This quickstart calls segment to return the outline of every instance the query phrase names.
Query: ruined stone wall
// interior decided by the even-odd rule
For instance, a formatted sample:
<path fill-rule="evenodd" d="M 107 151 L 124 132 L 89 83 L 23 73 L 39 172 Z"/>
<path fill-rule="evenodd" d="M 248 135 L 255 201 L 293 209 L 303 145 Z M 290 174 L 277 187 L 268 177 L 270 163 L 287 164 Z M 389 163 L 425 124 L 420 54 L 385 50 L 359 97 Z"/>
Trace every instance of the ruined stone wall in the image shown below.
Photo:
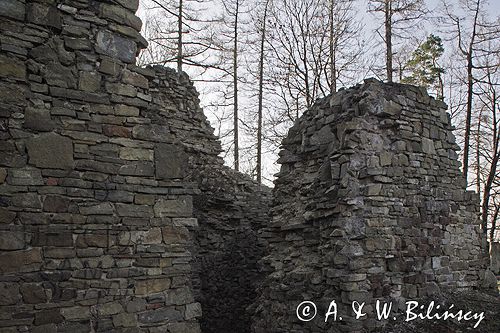
<path fill-rule="evenodd" d="M 177 167 L 185 156 L 176 152 L 182 149 L 166 124 L 156 125 L 148 110 L 155 107 L 150 88 L 155 72 L 134 66 L 137 49 L 146 45 L 139 33 L 141 22 L 134 14 L 139 2 L 134 0 L 98 1 L 83 0 L 37 1 L 1 0 L 0 8 L 0 332 L 200 332 L 197 319 L 201 314 L 200 304 L 195 302 L 191 288 L 192 270 L 188 228 L 195 228 L 197 224 L 192 212 L 192 195 L 196 193 L 195 184 L 188 182 Z M 173 100 L 162 100 L 162 108 L 176 108 Z"/>
<path fill-rule="evenodd" d="M 403 305 L 405 301 L 451 289 L 456 290 L 478 287 L 488 261 L 484 239 L 479 230 L 477 194 L 466 191 L 456 152 L 459 148 L 455 142 L 445 104 L 428 96 L 426 92 L 415 87 L 396 84 L 384 84 L 375 80 L 368 80 L 364 83 L 320 100 L 297 121 L 284 141 L 279 161 L 282 167 L 275 184 L 271 224 L 262 234 L 269 242 L 269 254 L 262 262 L 269 271 L 258 300 L 253 328 L 254 332 L 326 332 L 370 330 L 381 323 L 372 316 L 352 320 L 351 301 L 366 302 L 365 310 L 370 314 L 377 298 Z M 294 309 L 303 301 L 314 301 L 318 308 L 318 316 L 310 322 L 300 322 Z M 325 314 L 332 299 L 336 301 L 343 321 L 325 323 Z"/>
<path fill-rule="evenodd" d="M 159 108 L 149 110 L 153 123 L 168 124 L 170 131 L 183 148 L 182 153 L 186 155 L 186 164 L 179 167 L 189 181 L 197 184 L 199 190 L 194 197 L 194 214 L 200 226 L 194 232 L 194 243 L 192 248 L 195 259 L 193 279 L 196 299 L 201 303 L 203 315 L 200 322 L 203 333 L 243 333 L 251 331 L 250 312 L 246 309 L 255 302 L 256 290 L 264 275 L 259 271 L 258 262 L 265 253 L 265 244 L 257 233 L 268 223 L 269 217 L 270 191 L 264 186 L 260 187 L 248 177 L 223 165 L 220 143 L 199 106 L 198 94 L 187 77 L 172 75 L 174 71 L 155 66 L 156 78 L 151 84 L 152 96 Z M 174 101 L 176 106 L 172 108 L 165 108 L 169 101 Z"/>
<path fill-rule="evenodd" d="M 266 249 L 256 233 L 268 220 L 269 190 L 260 187 L 249 178 L 222 165 L 220 144 L 199 106 L 198 94 L 187 76 L 163 67 L 141 68 L 134 65 L 136 53 L 147 44 L 139 34 L 141 22 L 134 14 L 139 1 L 32 1 L 0 0 L 0 262 L 0 331 L 7 332 L 29 331 L 38 332 L 200 332 L 199 320 L 203 332 L 248 332 L 250 327 L 249 306 L 255 301 L 257 284 L 261 279 L 257 264 Z"/>
<path fill-rule="evenodd" d="M 500 275 L 500 243 L 498 242 L 492 242 L 494 243 L 490 243 L 490 247 L 491 265 L 491 270 L 494 274 L 499 275 Z"/>

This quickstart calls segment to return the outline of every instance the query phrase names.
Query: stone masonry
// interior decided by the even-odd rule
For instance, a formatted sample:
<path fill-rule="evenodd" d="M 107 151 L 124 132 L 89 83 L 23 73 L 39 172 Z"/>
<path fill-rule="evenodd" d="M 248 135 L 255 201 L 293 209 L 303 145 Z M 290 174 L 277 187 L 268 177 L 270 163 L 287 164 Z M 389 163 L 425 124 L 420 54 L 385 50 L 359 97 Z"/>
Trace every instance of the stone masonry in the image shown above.
<path fill-rule="evenodd" d="M 456 152 L 459 148 L 455 141 L 445 104 L 428 96 L 425 91 L 416 87 L 397 84 L 387 84 L 371 79 L 362 84 L 317 101 L 290 129 L 280 154 L 281 170 L 275 183 L 272 222 L 261 234 L 269 243 L 269 255 L 262 259 L 268 273 L 256 304 L 253 332 L 310 332 L 369 331 L 383 324 L 373 317 L 352 320 L 351 301 L 366 302 L 365 310 L 372 314 L 376 299 L 391 301 L 403 308 L 405 301 L 449 290 L 470 289 L 480 287 L 488 262 L 485 239 L 479 229 L 477 194 L 466 191 Z M 319 315 L 312 321 L 302 322 L 297 319 L 295 311 L 300 302 L 308 300 L 317 303 Z M 332 299 L 336 301 L 343 321 L 325 323 L 325 315 Z"/>
<path fill-rule="evenodd" d="M 0 0 L 0 332 L 160 332 L 181 333 L 250 331 L 250 315 L 246 308 L 255 301 L 257 284 L 260 280 L 257 264 L 264 252 L 263 243 L 257 239 L 257 231 L 267 222 L 269 193 L 247 177 L 224 166 L 220 156 L 220 144 L 199 106 L 198 94 L 187 76 L 162 67 L 140 68 L 134 65 L 137 51 L 147 46 L 140 34 L 141 22 L 134 14 L 138 6 L 138 0 L 93 1 L 89 0 L 34 1 Z"/>
<path fill-rule="evenodd" d="M 199 227 L 194 230 L 194 241 L 191 248 L 195 258 L 193 280 L 195 299 L 201 303 L 203 315 L 200 320 L 202 333 L 245 333 L 250 331 L 251 317 L 247 308 L 255 302 L 256 289 L 262 278 L 258 263 L 265 252 L 265 244 L 256 231 L 263 228 L 269 221 L 270 192 L 264 186 L 260 187 L 247 176 L 237 172 L 224 165 L 220 155 L 221 147 L 199 105 L 198 94 L 186 76 L 178 76 L 174 70 L 155 66 L 155 78 L 150 84 L 154 105 L 148 111 L 152 123 L 161 126 L 168 124 L 169 130 L 180 145 L 182 151 L 172 151 L 177 156 L 185 156 L 185 165 L 179 166 L 169 165 L 184 175 L 187 181 L 197 184 L 199 190 L 193 198 L 194 215 L 198 220 Z M 170 155 L 163 163 L 173 163 Z"/>
<path fill-rule="evenodd" d="M 192 213 L 195 184 L 187 182 L 175 166 L 183 156 L 172 153 L 180 148 L 168 127 L 154 124 L 147 111 L 153 102 L 149 86 L 155 72 L 134 66 L 137 51 L 147 45 L 140 35 L 141 21 L 134 14 L 139 1 L 33 1 L 1 0 L 0 5 L 0 138 L 0 222 L 0 331 L 5 332 L 199 332 L 200 304 L 194 300 L 190 282 L 192 257 L 188 243 L 190 236 L 188 229 L 197 225 Z"/>
<path fill-rule="evenodd" d="M 343 325 L 333 328 L 319 321 L 302 324 L 295 318 L 295 306 L 308 298 L 326 306 L 335 297 L 343 307 L 352 300 L 395 299 L 401 301 L 452 288 L 470 289 L 480 285 L 487 259 L 479 232 L 477 196 L 464 190 L 451 126 L 443 104 L 414 87 L 370 81 L 321 100 L 291 128 L 279 161 L 282 166 L 273 192 L 223 165 L 220 143 L 199 105 L 198 94 L 186 74 L 158 66 L 142 68 L 135 65 L 137 53 L 148 45 L 139 33 L 142 23 L 135 15 L 139 0 L 0 0 L 0 333 L 27 332 L 222 333 L 273 332 L 315 332 L 372 328 L 379 323 L 346 319 Z"/>

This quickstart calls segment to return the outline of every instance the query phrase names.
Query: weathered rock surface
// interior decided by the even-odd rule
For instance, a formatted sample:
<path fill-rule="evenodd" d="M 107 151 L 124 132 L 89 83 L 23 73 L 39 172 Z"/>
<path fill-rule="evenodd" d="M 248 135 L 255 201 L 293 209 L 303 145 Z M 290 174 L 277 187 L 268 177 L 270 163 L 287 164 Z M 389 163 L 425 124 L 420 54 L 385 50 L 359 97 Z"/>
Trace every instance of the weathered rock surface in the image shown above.
<path fill-rule="evenodd" d="M 264 251 L 264 244 L 257 239 L 257 230 L 266 223 L 268 194 L 250 179 L 225 167 L 220 156 L 220 144 L 199 106 L 198 94 L 187 76 L 162 67 L 142 68 L 134 66 L 137 51 L 148 44 L 140 34 L 141 22 L 135 15 L 139 0 L 94 1 L 50 0 L 2 0 L 0 4 L 0 140 L 0 332 L 160 332 L 201 333 L 200 322 L 204 332 L 249 332 L 250 316 L 246 309 L 254 300 L 259 274 L 257 264 Z"/>
<path fill-rule="evenodd" d="M 166 325 L 188 327 L 191 332 L 200 332 L 198 320 L 202 313 L 193 304 L 191 239 L 193 233 L 182 223 L 173 224 L 173 219 L 192 219 L 189 228 L 198 226 L 192 210 L 193 185 L 185 180 L 185 160 L 176 166 L 160 152 L 155 165 L 155 151 L 164 152 L 158 142 L 177 147 L 166 152 L 177 152 L 180 148 L 172 136 L 160 137 L 168 130 L 170 121 L 166 119 L 152 131 L 140 130 L 136 126 L 149 126 L 152 121 L 147 110 L 154 108 L 149 90 L 152 71 L 134 67 L 136 51 L 145 44 L 139 33 L 141 22 L 134 14 L 139 1 L 100 2 L 96 1 L 26 1 L 0 0 L 0 105 L 0 125 L 0 332 L 165 332 Z M 165 207 L 157 217 L 153 208 L 156 202 L 181 202 L 186 204 Z M 164 100 L 165 104 L 176 107 L 172 100 Z M 165 304 L 169 296 L 173 303 Z"/>
<path fill-rule="evenodd" d="M 447 291 L 470 290 L 488 285 L 486 241 L 480 229 L 478 195 L 467 191 L 456 152 L 459 148 L 455 141 L 445 104 L 428 96 L 426 92 L 414 86 L 387 84 L 371 79 L 362 84 L 339 92 L 320 100 L 299 119 L 284 139 L 279 161 L 281 167 L 273 193 L 272 223 L 262 231 L 269 244 L 269 255 L 262 260 L 263 268 L 268 273 L 254 307 L 253 332 L 319 332 L 324 331 L 369 332 L 383 325 L 385 321 L 377 321 L 374 312 L 376 299 L 401 305 L 406 301 Z M 296 314 L 296 307 L 304 301 L 314 301 L 319 313 L 314 320 L 300 322 Z M 331 300 L 336 300 L 338 313 L 342 314 L 342 321 L 324 320 Z M 366 318 L 352 319 L 352 301 L 365 302 Z"/>

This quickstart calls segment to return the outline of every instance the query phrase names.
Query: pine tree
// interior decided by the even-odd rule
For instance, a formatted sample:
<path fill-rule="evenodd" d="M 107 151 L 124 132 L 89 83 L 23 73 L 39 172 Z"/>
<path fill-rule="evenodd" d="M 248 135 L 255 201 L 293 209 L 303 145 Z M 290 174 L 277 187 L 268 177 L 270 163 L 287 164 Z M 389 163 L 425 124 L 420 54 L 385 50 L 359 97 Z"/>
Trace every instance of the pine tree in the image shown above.
<path fill-rule="evenodd" d="M 421 86 L 427 88 L 432 88 L 436 89 L 436 94 L 438 99 L 443 99 L 443 84 L 441 75 L 444 73 L 444 69 L 439 66 L 438 61 L 444 51 L 441 38 L 431 34 L 413 53 L 407 64 L 407 68 L 411 71 L 411 75 L 404 78 L 403 82 Z"/>

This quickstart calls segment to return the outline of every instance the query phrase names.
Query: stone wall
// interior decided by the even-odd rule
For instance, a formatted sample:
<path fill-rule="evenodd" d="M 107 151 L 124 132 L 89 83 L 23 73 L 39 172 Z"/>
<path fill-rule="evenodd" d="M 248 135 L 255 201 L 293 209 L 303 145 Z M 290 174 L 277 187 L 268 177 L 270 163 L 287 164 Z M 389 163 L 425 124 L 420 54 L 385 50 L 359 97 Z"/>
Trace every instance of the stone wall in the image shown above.
<path fill-rule="evenodd" d="M 196 299 L 201 303 L 203 315 L 200 321 L 203 333 L 244 333 L 250 330 L 250 314 L 247 308 L 255 301 L 256 289 L 262 278 L 262 274 L 259 270 L 258 262 L 265 253 L 265 245 L 257 232 L 268 223 L 269 217 L 270 192 L 265 186 L 260 187 L 248 177 L 223 165 L 220 143 L 199 106 L 198 94 L 186 76 L 176 76 L 175 71 L 155 66 L 156 78 L 151 85 L 152 96 L 157 108 L 151 108 L 149 117 L 157 124 L 167 124 L 176 141 L 182 146 L 182 154 L 186 155 L 187 164 L 175 168 L 185 172 L 186 179 L 197 184 L 199 190 L 193 199 L 194 215 L 198 220 L 200 226 L 194 232 L 194 243 L 192 249 L 195 257 L 193 278 Z M 170 101 L 174 101 L 175 107 L 169 107 Z"/>
<path fill-rule="evenodd" d="M 139 1 L 34 1 L 0 0 L 0 234 L 0 331 L 5 332 L 29 331 L 38 332 L 200 332 L 199 320 L 202 332 L 248 332 L 250 327 L 249 307 L 255 300 L 260 275 L 257 264 L 266 249 L 256 233 L 268 220 L 269 191 L 259 186 L 249 178 L 222 165 L 220 144 L 199 106 L 198 95 L 187 75 L 163 67 L 141 68 L 134 65 L 137 51 L 147 45 L 139 33 L 141 22 L 134 14 Z"/>
<path fill-rule="evenodd" d="M 0 4 L 0 292 L 0 332 L 199 332 L 200 304 L 194 300 L 191 284 L 192 277 L 189 228 L 196 228 L 197 222 L 192 213 L 196 184 L 188 182 L 177 166 L 185 162 L 168 124 L 157 125 L 148 110 L 154 107 L 150 83 L 156 72 L 134 66 L 136 51 L 146 45 L 139 33 L 141 22 L 134 14 L 139 1 L 71 1 L 34 1 L 2 0 Z M 171 101 L 163 101 L 165 108 L 176 105 Z"/>
<path fill-rule="evenodd" d="M 406 301 L 448 290 L 470 289 L 480 286 L 488 260 L 485 241 L 479 229 L 478 196 L 466 190 L 456 152 L 459 148 L 455 141 L 445 104 L 428 96 L 425 91 L 415 87 L 396 84 L 384 84 L 375 80 L 368 80 L 364 83 L 320 100 L 297 121 L 284 141 L 279 161 L 281 165 L 273 193 L 272 221 L 262 234 L 269 242 L 269 255 L 262 260 L 269 273 L 257 301 L 253 332 L 326 332 L 370 330 L 381 324 L 371 315 L 353 321 L 351 301 L 366 302 L 365 312 L 372 313 L 376 299 L 394 301 L 396 309 Z M 303 301 L 314 301 L 318 307 L 318 316 L 310 322 L 300 322 L 294 309 Z M 332 299 L 336 301 L 343 321 L 325 323 L 325 314 Z"/>
<path fill-rule="evenodd" d="M 499 275 L 500 275 L 500 243 L 498 242 L 492 242 L 494 243 L 490 243 L 490 247 L 491 265 L 491 270 L 494 274 Z"/>

